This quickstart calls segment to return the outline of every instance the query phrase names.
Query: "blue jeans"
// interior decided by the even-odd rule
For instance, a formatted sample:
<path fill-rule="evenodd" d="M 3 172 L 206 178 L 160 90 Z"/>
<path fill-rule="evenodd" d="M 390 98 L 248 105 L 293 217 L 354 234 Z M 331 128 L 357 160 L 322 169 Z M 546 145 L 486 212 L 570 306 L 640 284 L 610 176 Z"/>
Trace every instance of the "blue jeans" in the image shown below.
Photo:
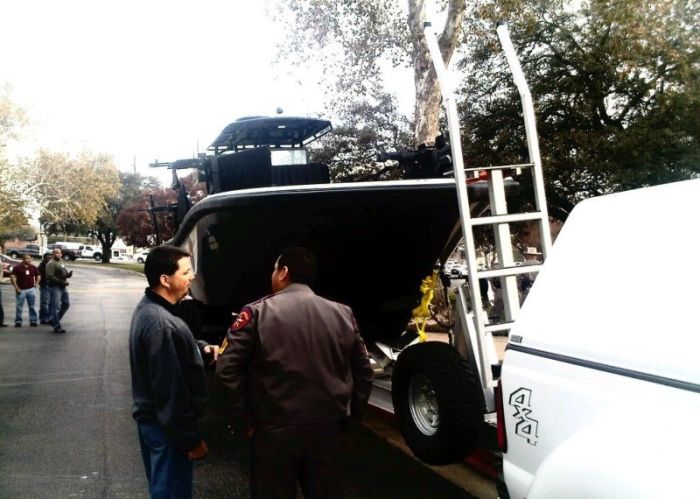
<path fill-rule="evenodd" d="M 29 310 L 29 319 L 31 324 L 36 324 L 38 320 L 37 314 L 35 308 L 35 288 L 28 288 L 30 289 L 21 290 L 20 293 L 16 294 L 16 307 L 15 324 L 21 324 L 22 320 L 22 311 L 25 300 L 26 300 Z"/>
<path fill-rule="evenodd" d="M 50 291 L 48 286 L 40 286 L 40 299 L 39 314 L 39 318 L 41 322 L 48 322 L 50 319 L 49 309 L 50 299 Z"/>
<path fill-rule="evenodd" d="M 161 426 L 155 422 L 137 421 L 140 445 L 147 478 L 149 486 L 149 491 L 151 499 L 191 499 L 193 490 L 193 464 L 186 455 L 176 450 L 175 446 L 167 439 Z"/>
<path fill-rule="evenodd" d="M 69 296 L 67 289 L 56 286 L 49 286 L 50 294 L 50 311 L 49 309 L 50 320 L 55 330 L 61 329 L 60 319 L 64 316 L 70 305 Z"/>

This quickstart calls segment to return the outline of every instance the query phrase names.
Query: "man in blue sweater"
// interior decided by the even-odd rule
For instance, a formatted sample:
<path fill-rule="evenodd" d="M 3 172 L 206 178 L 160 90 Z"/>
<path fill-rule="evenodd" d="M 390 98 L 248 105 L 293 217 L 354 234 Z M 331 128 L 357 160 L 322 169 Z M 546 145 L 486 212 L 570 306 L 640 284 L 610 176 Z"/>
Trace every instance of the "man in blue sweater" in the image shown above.
<path fill-rule="evenodd" d="M 179 301 L 187 295 L 194 275 L 189 254 L 177 247 L 164 245 L 149 252 L 144 269 L 149 285 L 135 311 L 131 322 L 129 342 L 133 397 L 134 401 L 133 417 L 137 422 L 142 455 L 149 484 L 151 498 L 192 498 L 193 461 L 205 458 L 209 451 L 198 428 L 198 419 L 203 415 L 208 397 L 203 355 L 215 362 L 218 356 L 218 347 L 195 340 L 187 324 L 179 316 Z"/>

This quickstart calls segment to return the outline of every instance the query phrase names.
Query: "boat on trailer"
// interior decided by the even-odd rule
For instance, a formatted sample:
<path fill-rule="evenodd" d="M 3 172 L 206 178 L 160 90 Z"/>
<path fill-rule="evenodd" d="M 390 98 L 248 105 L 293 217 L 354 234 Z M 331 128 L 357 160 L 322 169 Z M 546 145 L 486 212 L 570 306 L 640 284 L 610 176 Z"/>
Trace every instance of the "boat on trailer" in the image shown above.
<path fill-rule="evenodd" d="M 308 161 L 308 145 L 332 130 L 330 122 L 319 119 L 276 116 L 245 118 L 228 125 L 211 145 L 208 156 L 166 164 L 173 169 L 196 168 L 211 194 L 185 212 L 172 242 L 192 253 L 195 276 L 191 294 L 202 306 L 202 330 L 197 332 L 211 340 L 224 333 L 234 315 L 246 304 L 270 293 L 270 273 L 280 249 L 290 246 L 305 246 L 317 255 L 319 268 L 315 290 L 318 294 L 351 306 L 367 343 L 399 337 L 404 331 L 421 296 L 419 289 L 421 280 L 432 273 L 437 261 L 444 262 L 461 237 L 456 189 L 454 178 L 418 178 L 390 181 L 331 183 L 328 166 Z M 444 166 L 420 164 L 424 156 L 437 157 L 433 150 L 423 148 L 419 151 L 403 151 L 393 155 L 411 177 L 442 177 Z M 467 183 L 474 215 L 488 207 L 488 188 L 485 181 L 474 180 Z"/>
<path fill-rule="evenodd" d="M 329 121 L 286 117 L 240 119 L 225 128 L 203 157 L 166 164 L 173 170 L 196 167 L 210 195 L 191 209 L 182 187 L 175 213 L 180 226 L 172 242 L 191 252 L 196 275 L 192 288 L 193 332 L 214 341 L 222 336 L 240 307 L 267 294 L 274 261 L 282 247 L 301 244 L 315 252 L 320 263 L 316 293 L 352 306 L 361 332 L 371 347 L 376 344 L 381 366 L 388 359 L 386 378 L 376 379 L 371 401 L 376 405 L 394 413 L 408 447 L 425 463 L 439 465 L 461 460 L 477 447 L 495 449 L 495 390 L 501 366 L 493 344 L 493 335 L 507 333 L 520 311 L 516 276 L 539 271 L 541 265 L 517 266 L 513 259 L 511 223 L 538 223 L 543 255 L 547 254 L 551 241 L 532 99 L 505 24 L 496 28 L 522 101 L 529 163 L 464 169 L 460 141 L 386 155 L 383 159 L 397 159 L 406 180 L 331 184 L 327 165 L 308 162 L 307 145 L 332 130 Z M 457 288 L 454 319 L 447 341 L 400 342 L 397 349 L 387 343 L 400 337 L 421 297 L 421 280 L 445 261 L 464 233 L 467 281 Z M 423 29 L 441 86 L 451 138 L 460 137 L 456 104 L 435 34 L 427 22 Z M 531 170 L 535 211 L 510 213 L 506 199 L 520 188 L 507 173 L 524 169 Z M 481 299 L 480 281 L 498 278 L 502 288 L 505 322 L 491 324 Z M 500 268 L 482 269 L 476 263 L 475 227 L 492 226 Z M 479 177 L 466 178 L 467 170 Z"/>

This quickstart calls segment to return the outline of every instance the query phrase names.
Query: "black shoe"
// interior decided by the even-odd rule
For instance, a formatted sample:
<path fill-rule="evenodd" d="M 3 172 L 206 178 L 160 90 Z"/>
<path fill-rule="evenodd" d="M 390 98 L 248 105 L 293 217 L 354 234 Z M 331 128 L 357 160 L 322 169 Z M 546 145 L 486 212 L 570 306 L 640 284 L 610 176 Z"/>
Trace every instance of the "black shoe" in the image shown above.
<path fill-rule="evenodd" d="M 5 323 L 1 324 L 0 323 L 0 327 L 8 327 L 8 324 L 3 324 Z"/>
<path fill-rule="evenodd" d="M 15 327 L 17 328 L 21 327 L 21 323 L 15 323 Z"/>
<path fill-rule="evenodd" d="M 57 334 L 62 334 L 66 333 L 66 330 L 61 328 L 59 329 L 54 329 L 54 331 L 53 332 Z"/>
<path fill-rule="evenodd" d="M 33 322 L 29 325 L 32 327 L 37 327 L 38 324 L 35 322 Z"/>

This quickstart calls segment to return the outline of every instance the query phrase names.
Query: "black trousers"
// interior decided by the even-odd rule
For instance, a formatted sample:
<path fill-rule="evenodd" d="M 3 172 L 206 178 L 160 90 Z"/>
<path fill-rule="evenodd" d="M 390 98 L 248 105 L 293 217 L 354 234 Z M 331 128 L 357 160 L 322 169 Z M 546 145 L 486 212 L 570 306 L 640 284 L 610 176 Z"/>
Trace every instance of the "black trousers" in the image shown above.
<path fill-rule="evenodd" d="M 254 499 L 296 499 L 296 485 L 298 482 L 305 499 L 339 498 L 340 494 L 336 477 L 335 463 L 340 441 L 340 422 L 318 424 L 257 427 L 253 438 L 253 448 L 251 480 L 251 494 Z"/>

